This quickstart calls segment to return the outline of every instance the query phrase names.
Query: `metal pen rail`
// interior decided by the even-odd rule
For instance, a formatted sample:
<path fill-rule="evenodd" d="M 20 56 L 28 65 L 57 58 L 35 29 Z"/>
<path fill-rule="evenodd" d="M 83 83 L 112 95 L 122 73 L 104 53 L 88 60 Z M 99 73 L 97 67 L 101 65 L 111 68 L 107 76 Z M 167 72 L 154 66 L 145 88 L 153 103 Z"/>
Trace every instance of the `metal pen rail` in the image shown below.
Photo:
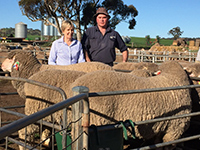
<path fill-rule="evenodd" d="M 27 82 L 31 84 L 38 85 L 36 86 L 41 86 L 49 89 L 54 90 L 60 93 L 63 100 L 66 100 L 67 98 L 67 97 L 64 91 L 60 88 L 53 86 L 43 83 L 40 83 L 40 82 L 28 79 L 21 78 L 11 77 L 0 76 L 0 79 L 5 80 L 12 80 L 16 81 Z M 67 108 L 63 109 L 63 127 L 65 128 L 67 126 L 67 122 L 66 115 L 65 115 L 67 112 Z M 40 120 L 38 119 L 42 119 L 39 117 L 46 117 L 43 115 L 46 115 L 45 112 L 46 114 L 45 109 L 42 115 L 38 116 L 37 115 L 32 118 L 37 119 L 34 121 Z M 63 135 L 63 146 L 66 145 L 66 132 L 64 132 Z M 25 122 L 29 124 L 25 124 L 25 126 L 24 125 L 22 122 L 23 127 L 22 128 L 28 125 L 32 123 L 32 121 L 30 120 Z M 10 128 L 9 134 L 10 134 L 15 131 L 12 130 L 17 130 L 13 128 L 14 126 Z M 18 124 L 19 127 L 21 127 L 21 124 Z M 21 119 L 20 120 L 21 120 L 25 119 L 23 118 Z M 18 119 L 17 123 L 18 121 L 20 122 Z M 8 127 L 10 125 L 9 123 Z M 51 113 L 53 113 L 52 111 Z M 19 131 L 19 128 L 18 129 Z M 5 135 L 5 132 L 4 133 Z"/>
<path fill-rule="evenodd" d="M 99 92 L 95 93 L 81 94 L 78 95 L 62 102 L 56 104 L 46 109 L 45 108 L 45 112 L 46 114 L 48 110 L 49 111 L 48 114 L 55 112 L 57 110 L 61 109 L 76 102 L 81 99 L 87 98 L 87 96 L 91 97 L 102 96 L 118 95 L 125 94 L 130 94 L 141 93 L 152 92 L 167 91 L 172 90 L 189 89 L 196 88 L 200 88 L 200 85 L 187 85 L 185 86 L 167 87 L 161 88 L 143 89 L 136 90 L 118 91 Z M 167 117 L 154 119 L 150 120 L 134 122 L 136 126 L 137 125 L 140 125 L 145 124 L 152 123 L 174 119 L 182 118 L 186 117 L 190 117 L 200 115 L 200 112 L 195 112 L 193 113 L 180 115 Z M 200 135 L 196 135 L 190 137 L 184 138 L 170 142 L 162 143 L 157 144 L 144 147 L 137 149 L 151 149 L 165 146 L 173 144 L 180 143 L 186 141 L 195 139 L 200 138 Z M 40 119 L 45 116 L 41 116 L 40 114 L 45 113 L 42 111 L 27 117 L 25 117 L 23 121 L 19 120 L 22 123 L 28 119 L 32 119 L 36 117 L 38 120 L 37 116 L 38 116 L 42 117 Z M 10 124 L 10 126 L 5 128 L 7 130 L 12 129 L 14 126 L 19 125 L 17 122 L 14 124 Z M 3 134 L 5 138 L 5 133 L 0 129 L 0 139 L 4 137 L 2 137 Z M 6 135 L 8 134 L 7 132 Z"/>

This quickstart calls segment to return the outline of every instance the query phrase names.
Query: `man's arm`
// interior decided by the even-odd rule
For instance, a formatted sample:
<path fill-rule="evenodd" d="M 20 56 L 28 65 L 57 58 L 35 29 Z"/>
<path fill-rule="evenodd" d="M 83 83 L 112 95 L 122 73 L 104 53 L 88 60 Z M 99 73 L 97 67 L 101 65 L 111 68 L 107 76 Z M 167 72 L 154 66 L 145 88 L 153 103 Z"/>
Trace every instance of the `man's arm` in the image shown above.
<path fill-rule="evenodd" d="M 91 62 L 91 61 L 88 54 L 87 50 L 84 50 L 84 53 L 86 62 Z"/>
<path fill-rule="evenodd" d="M 81 41 L 82 45 L 85 58 L 86 62 L 91 62 L 90 58 L 89 57 L 88 51 L 86 49 L 87 45 L 89 45 L 88 37 L 86 33 L 87 31 L 83 34 L 83 37 Z"/>
<path fill-rule="evenodd" d="M 126 50 L 122 52 L 123 62 L 127 62 L 128 58 L 128 50 Z"/>

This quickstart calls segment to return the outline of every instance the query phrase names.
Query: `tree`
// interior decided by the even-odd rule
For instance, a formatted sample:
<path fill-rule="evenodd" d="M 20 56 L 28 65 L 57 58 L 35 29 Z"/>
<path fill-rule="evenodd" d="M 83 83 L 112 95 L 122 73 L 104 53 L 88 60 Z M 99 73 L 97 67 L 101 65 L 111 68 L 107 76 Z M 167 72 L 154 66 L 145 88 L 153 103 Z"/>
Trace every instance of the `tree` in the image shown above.
<path fill-rule="evenodd" d="M 146 35 L 148 36 L 145 36 L 146 40 L 146 45 L 150 45 L 151 44 L 150 41 L 150 35 Z"/>
<path fill-rule="evenodd" d="M 179 28 L 178 26 L 174 28 L 169 31 L 168 33 L 170 36 L 170 34 L 174 36 L 174 39 L 176 39 L 180 37 L 183 33 L 184 32 L 180 30 L 180 26 Z"/>
<path fill-rule="evenodd" d="M 92 25 L 95 24 L 95 20 L 92 19 L 96 11 L 96 8 L 102 6 L 108 9 L 112 17 L 110 20 L 110 26 L 113 28 L 122 21 L 129 23 L 129 29 L 133 29 L 136 24 L 135 18 L 138 14 L 138 12 L 134 6 L 132 5 L 128 6 L 124 4 L 122 0 L 104 0 L 101 4 L 100 2 L 102 1 L 98 0 L 19 0 L 19 6 L 22 12 L 22 14 L 27 16 L 30 20 L 34 22 L 39 21 L 44 21 L 44 24 L 54 26 L 58 30 L 60 34 L 62 34 L 60 26 L 59 19 L 60 18 L 63 20 L 68 20 L 72 21 L 75 25 L 75 29 L 77 34 L 77 39 L 81 41 L 81 28 L 82 26 L 85 30 L 86 29 L 88 25 Z M 55 19 L 55 23 L 50 22 L 49 19 L 51 18 Z"/>
<path fill-rule="evenodd" d="M 160 38 L 158 34 L 156 37 L 157 44 L 158 42 L 160 45 Z"/>

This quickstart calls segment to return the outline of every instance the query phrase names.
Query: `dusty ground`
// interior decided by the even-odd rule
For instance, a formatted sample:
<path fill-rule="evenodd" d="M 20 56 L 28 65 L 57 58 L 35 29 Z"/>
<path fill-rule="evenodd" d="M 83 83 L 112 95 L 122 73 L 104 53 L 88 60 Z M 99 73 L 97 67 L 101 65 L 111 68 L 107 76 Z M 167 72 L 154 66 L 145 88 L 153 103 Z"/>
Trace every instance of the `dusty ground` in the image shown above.
<path fill-rule="evenodd" d="M 17 95 L 0 95 L 0 107 L 17 106 L 19 106 L 24 105 L 24 99 L 23 99 Z M 10 81 L 0 81 L 0 93 L 11 93 L 16 92 L 16 89 L 14 89 Z M 2 118 L 3 121 L 7 121 L 14 120 L 18 119 L 20 117 L 18 117 L 11 115 L 3 113 Z M 22 113 L 24 113 L 24 108 L 16 108 L 12 109 L 8 109 L 10 110 Z"/>
<path fill-rule="evenodd" d="M 0 107 L 17 106 L 25 105 L 24 104 L 25 101 L 18 95 L 0 95 Z M 16 91 L 11 84 L 11 82 L 9 81 L 0 80 L 0 93 L 11 93 L 16 92 Z M 21 118 L 19 117 L 5 113 L 2 113 L 2 122 L 4 123 L 10 121 L 13 121 L 16 120 Z M 10 143 L 8 147 L 9 150 L 17 150 L 18 148 L 19 147 L 15 144 Z M 11 109 L 8 110 L 10 110 L 21 113 L 24 113 L 24 108 L 15 108 Z M 0 143 L 0 150 L 1 150 L 5 149 L 5 145 L 4 140 L 1 140 Z M 16 134 L 11 137 L 16 138 L 17 138 L 17 134 Z M 2 124 L 4 125 L 6 124 Z"/>

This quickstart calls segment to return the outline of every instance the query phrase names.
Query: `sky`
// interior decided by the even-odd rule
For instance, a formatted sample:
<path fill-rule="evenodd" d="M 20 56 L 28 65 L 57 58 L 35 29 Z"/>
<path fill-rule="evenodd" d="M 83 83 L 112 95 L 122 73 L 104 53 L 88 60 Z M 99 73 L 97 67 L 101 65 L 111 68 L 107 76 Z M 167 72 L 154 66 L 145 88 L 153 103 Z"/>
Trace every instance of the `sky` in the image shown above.
<path fill-rule="evenodd" d="M 124 4 L 136 6 L 135 7 L 138 11 L 138 16 L 135 17 L 136 21 L 136 25 L 133 30 L 128 29 L 128 23 L 122 22 L 118 25 L 117 25 L 115 30 L 122 36 L 137 37 L 144 37 L 148 35 L 152 38 L 156 38 L 156 36 L 163 38 L 170 38 L 174 36 L 167 34 L 170 30 L 178 26 L 183 33 L 180 37 L 184 37 L 195 38 L 200 37 L 200 13 L 199 9 L 200 5 L 200 0 L 123 0 Z M 27 24 L 27 28 L 37 29 L 41 29 L 41 22 L 34 22 L 30 21 L 24 14 L 23 16 L 18 4 L 18 0 L 0 0 L 0 8 L 1 12 L 0 19 L 0 28 L 8 28 L 10 27 L 15 28 L 15 24 L 22 22 Z"/>

